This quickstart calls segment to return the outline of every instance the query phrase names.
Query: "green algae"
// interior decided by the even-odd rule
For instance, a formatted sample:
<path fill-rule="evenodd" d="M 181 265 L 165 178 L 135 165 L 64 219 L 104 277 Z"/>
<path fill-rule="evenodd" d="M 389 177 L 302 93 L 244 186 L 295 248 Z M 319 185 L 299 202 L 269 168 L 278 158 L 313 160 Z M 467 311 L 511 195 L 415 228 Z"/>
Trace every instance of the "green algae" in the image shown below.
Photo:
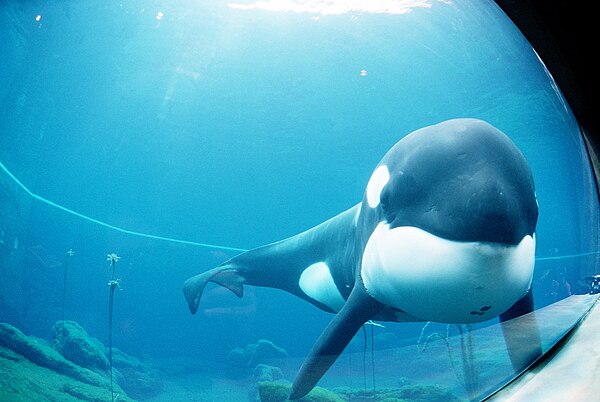
<path fill-rule="evenodd" d="M 88 368 L 98 372 L 104 373 L 108 370 L 109 364 L 108 360 L 105 355 L 103 345 L 98 341 L 90 336 L 81 325 L 73 321 L 58 321 L 52 326 L 53 339 L 51 344 L 52 348 L 59 352 L 65 358 L 79 366 Z"/>
<path fill-rule="evenodd" d="M 448 388 L 433 384 L 417 384 L 394 388 L 385 388 L 369 391 L 362 389 L 343 387 L 338 387 L 330 390 L 320 387 L 316 387 L 308 394 L 297 401 L 301 402 L 342 402 L 346 401 L 391 402 L 462 402 L 463 400 L 455 396 Z M 291 391 L 291 383 L 284 381 L 262 381 L 257 384 L 261 402 L 280 402 L 287 401 Z"/>
<path fill-rule="evenodd" d="M 261 402 L 280 402 L 287 401 L 291 391 L 291 384 L 283 381 L 276 381 L 272 382 L 266 381 L 262 381 L 257 384 Z M 310 393 L 298 400 L 300 402 L 344 402 L 344 400 L 333 392 L 320 387 L 315 387 Z"/>
<path fill-rule="evenodd" d="M 34 401 L 38 402 L 55 401 L 74 402 L 79 401 L 106 402 L 109 390 L 104 386 L 88 384 L 67 375 L 59 373 L 49 368 L 40 366 L 21 355 L 5 347 L 0 346 L 0 387 L 0 401 L 27 402 Z M 125 395 L 122 394 L 118 401 L 133 401 Z"/>
<path fill-rule="evenodd" d="M 0 400 L 4 400 L 17 402 L 24 401 L 93 401 L 105 401 L 109 398 L 110 386 L 108 379 L 88 369 L 80 367 L 67 360 L 59 353 L 46 344 L 32 337 L 28 337 L 15 327 L 5 323 L 0 323 L 0 382 Z M 132 401 L 119 387 L 119 401 Z"/>
<path fill-rule="evenodd" d="M 455 396 L 449 388 L 435 384 L 410 384 L 395 388 L 379 388 L 375 390 L 368 390 L 346 387 L 336 387 L 331 390 L 341 396 L 343 400 L 354 401 L 359 402 L 363 401 L 376 402 L 399 402 L 403 401 L 418 402 L 463 402 L 463 399 Z"/>

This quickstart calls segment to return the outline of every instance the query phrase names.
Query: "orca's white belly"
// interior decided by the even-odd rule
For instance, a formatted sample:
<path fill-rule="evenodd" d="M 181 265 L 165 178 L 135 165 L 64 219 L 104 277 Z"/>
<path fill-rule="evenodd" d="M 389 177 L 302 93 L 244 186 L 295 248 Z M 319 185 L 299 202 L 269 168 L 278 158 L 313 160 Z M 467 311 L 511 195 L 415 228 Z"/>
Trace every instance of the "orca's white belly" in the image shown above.
<path fill-rule="evenodd" d="M 370 237 L 363 254 L 361 275 L 366 288 L 370 295 L 380 302 L 402 310 L 415 317 L 423 320 L 450 323 L 472 323 L 488 320 L 506 311 L 527 292 L 531 284 L 535 258 L 535 236 L 525 236 L 518 245 L 478 242 L 460 242 L 443 239 L 416 227 L 401 227 L 390 229 L 388 223 L 380 223 Z"/>

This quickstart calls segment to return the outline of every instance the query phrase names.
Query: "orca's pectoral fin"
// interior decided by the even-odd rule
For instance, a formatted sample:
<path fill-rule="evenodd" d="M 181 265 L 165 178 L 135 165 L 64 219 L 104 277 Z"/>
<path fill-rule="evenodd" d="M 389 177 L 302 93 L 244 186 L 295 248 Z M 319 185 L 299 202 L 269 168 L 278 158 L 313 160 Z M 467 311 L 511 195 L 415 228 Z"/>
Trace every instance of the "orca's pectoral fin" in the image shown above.
<path fill-rule="evenodd" d="M 192 314 L 195 314 L 198 308 L 201 296 L 208 282 L 213 282 L 227 288 L 241 298 L 243 295 L 243 287 L 244 279 L 235 268 L 220 266 L 190 278 L 184 282 L 183 287 L 184 295 L 188 303 L 189 308 Z"/>
<path fill-rule="evenodd" d="M 505 312 L 500 315 L 500 321 L 505 322 L 523 315 L 530 313 L 534 311 L 534 306 L 533 293 L 531 287 L 528 292 L 512 306 Z"/>
<path fill-rule="evenodd" d="M 533 313 L 534 309 L 534 303 L 532 290 L 530 289 L 527 294 L 519 300 L 508 310 L 500 315 L 501 326 L 507 349 L 513 369 L 518 373 L 525 369 L 542 355 L 541 339 L 535 314 Z"/>
<path fill-rule="evenodd" d="M 344 306 L 323 331 L 312 348 L 311 352 L 304 362 L 293 383 L 290 400 L 298 399 L 309 393 L 342 352 L 362 325 L 373 317 L 384 307 L 368 294 L 362 284 L 356 284 Z"/>

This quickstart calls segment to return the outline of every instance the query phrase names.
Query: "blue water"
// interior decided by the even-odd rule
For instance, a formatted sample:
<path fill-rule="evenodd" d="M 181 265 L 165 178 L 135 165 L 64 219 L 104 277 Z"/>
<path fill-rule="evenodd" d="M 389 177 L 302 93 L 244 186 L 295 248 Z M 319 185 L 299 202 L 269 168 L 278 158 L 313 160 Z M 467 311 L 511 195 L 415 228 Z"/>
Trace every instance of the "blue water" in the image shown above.
<path fill-rule="evenodd" d="M 492 2 L 463 0 L 411 2 L 415 6 L 402 15 L 349 11 L 339 15 L 237 8 L 225 1 L 189 3 L 184 1 L 70 2 L 4 0 L 0 6 L 0 162 L 40 200 L 19 189 L 25 204 L 18 229 L 4 235 L 10 242 L 17 236 L 21 285 L 2 292 L 23 301 L 0 310 L 0 321 L 11 322 L 27 333 L 47 337 L 53 322 L 62 319 L 62 263 L 69 248 L 77 253 L 70 259 L 64 313 L 102 341 L 107 341 L 108 253 L 117 252 L 122 258 L 116 268 L 124 289 L 115 294 L 115 345 L 130 354 L 222 356 L 235 347 L 267 338 L 302 358 L 332 316 L 289 295 L 269 289 L 249 289 L 242 300 L 216 286 L 209 288 L 196 317 L 189 314 L 180 287 L 186 278 L 213 267 L 237 253 L 226 248 L 249 249 L 299 233 L 360 202 L 370 174 L 384 153 L 408 132 L 451 118 L 472 117 L 486 120 L 508 134 L 525 155 L 533 171 L 540 211 L 537 233 L 537 264 L 533 282 L 547 273 L 563 272 L 573 285 L 598 267 L 598 201 L 589 162 L 575 119 L 556 85 L 526 40 Z M 144 234 L 202 244 L 196 246 L 118 232 L 106 225 Z M 416 338 L 423 324 L 403 324 L 398 332 Z M 44 199 L 106 224 L 100 225 L 48 204 Z M 542 288 L 535 303 L 540 306 L 555 301 Z"/>

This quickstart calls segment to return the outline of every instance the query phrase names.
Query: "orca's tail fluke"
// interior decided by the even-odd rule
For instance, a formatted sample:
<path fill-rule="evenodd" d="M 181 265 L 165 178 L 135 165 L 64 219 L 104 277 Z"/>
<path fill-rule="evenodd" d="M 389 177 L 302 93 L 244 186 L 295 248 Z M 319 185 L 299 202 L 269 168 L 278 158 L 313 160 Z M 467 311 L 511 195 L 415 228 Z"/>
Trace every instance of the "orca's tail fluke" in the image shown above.
<path fill-rule="evenodd" d="M 227 288 L 241 298 L 243 295 L 243 286 L 245 279 L 236 269 L 226 265 L 222 265 L 190 278 L 183 283 L 183 292 L 188 304 L 190 310 L 193 315 L 197 312 L 202 294 L 208 282 L 216 283 Z"/>

